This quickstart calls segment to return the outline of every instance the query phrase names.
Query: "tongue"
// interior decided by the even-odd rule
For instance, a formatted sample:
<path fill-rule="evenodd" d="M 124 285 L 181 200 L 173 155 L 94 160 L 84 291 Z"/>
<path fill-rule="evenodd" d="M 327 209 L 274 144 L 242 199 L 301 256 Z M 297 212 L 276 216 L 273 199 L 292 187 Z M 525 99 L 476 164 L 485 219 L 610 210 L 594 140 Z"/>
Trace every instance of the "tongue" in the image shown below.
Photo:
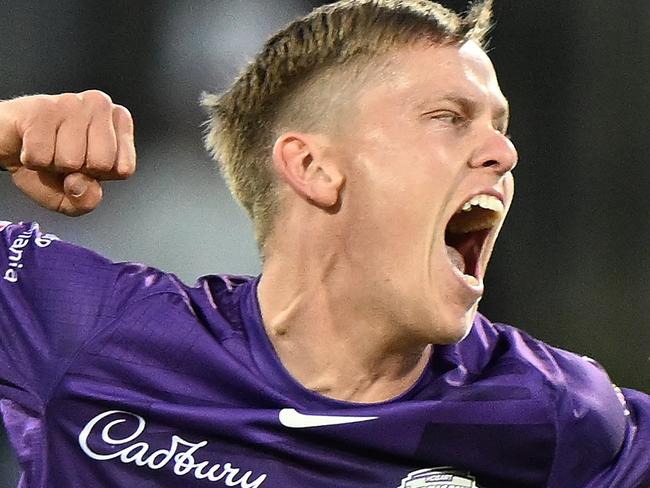
<path fill-rule="evenodd" d="M 447 245 L 446 247 L 448 255 L 452 263 L 464 274 L 465 270 L 465 261 L 463 256 L 458 250 L 451 246 Z"/>

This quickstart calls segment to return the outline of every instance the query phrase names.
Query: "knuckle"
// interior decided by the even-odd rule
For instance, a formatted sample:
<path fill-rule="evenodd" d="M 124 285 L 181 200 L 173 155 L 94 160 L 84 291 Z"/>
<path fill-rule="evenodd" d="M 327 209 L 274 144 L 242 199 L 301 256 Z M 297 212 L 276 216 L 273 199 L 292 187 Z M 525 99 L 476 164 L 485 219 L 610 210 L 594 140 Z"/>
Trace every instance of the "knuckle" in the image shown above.
<path fill-rule="evenodd" d="M 135 167 L 134 165 L 126 164 L 119 164 L 116 171 L 118 178 L 123 179 L 127 179 L 131 177 L 135 172 Z"/>
<path fill-rule="evenodd" d="M 133 136 L 134 127 L 134 123 L 132 115 L 130 111 L 125 107 L 121 105 L 115 105 L 113 109 L 113 117 L 115 122 L 121 133 Z"/>
<path fill-rule="evenodd" d="M 112 100 L 110 96 L 103 92 L 99 90 L 89 90 L 82 93 L 81 92 L 81 96 L 85 102 L 92 106 L 102 110 L 109 110 L 112 106 Z"/>
<path fill-rule="evenodd" d="M 28 126 L 33 124 L 34 121 L 40 117 L 51 119 L 60 111 L 60 108 L 56 96 L 44 95 L 38 95 L 33 97 L 29 100 L 30 97 L 26 98 L 30 103 L 25 106 L 28 110 L 26 119 Z"/>
<path fill-rule="evenodd" d="M 80 169 L 84 163 L 82 159 L 68 158 L 62 158 L 64 159 L 59 159 L 55 161 L 55 166 L 59 169 L 66 171 L 74 171 Z"/>
<path fill-rule="evenodd" d="M 50 166 L 51 162 L 41 158 L 33 156 L 28 155 L 23 158 L 23 166 L 28 169 L 37 170 L 46 168 Z"/>
<path fill-rule="evenodd" d="M 61 110 L 65 112 L 74 112 L 80 109 L 81 105 L 81 101 L 79 97 L 75 94 L 71 93 L 64 93 L 56 96 L 53 100 L 55 106 Z"/>
<path fill-rule="evenodd" d="M 102 158 L 100 159 L 92 159 L 88 160 L 86 164 L 88 169 L 95 171 L 104 172 L 110 171 L 113 167 L 114 163 L 106 158 Z"/>
<path fill-rule="evenodd" d="M 34 143 L 24 147 L 22 152 L 21 159 L 22 164 L 29 169 L 37 168 L 38 169 L 50 166 L 52 162 L 52 156 L 47 147 L 43 144 Z"/>
<path fill-rule="evenodd" d="M 132 115 L 131 113 L 125 106 L 121 105 L 114 105 L 114 107 L 113 108 L 118 117 L 125 121 L 131 121 L 132 123 Z"/>
<path fill-rule="evenodd" d="M 43 95 L 35 96 L 31 108 L 25 121 L 25 127 L 42 127 L 47 126 L 53 129 L 67 119 L 71 119 L 77 117 L 81 110 L 81 103 L 79 99 L 75 94 L 66 93 L 57 95 Z"/>

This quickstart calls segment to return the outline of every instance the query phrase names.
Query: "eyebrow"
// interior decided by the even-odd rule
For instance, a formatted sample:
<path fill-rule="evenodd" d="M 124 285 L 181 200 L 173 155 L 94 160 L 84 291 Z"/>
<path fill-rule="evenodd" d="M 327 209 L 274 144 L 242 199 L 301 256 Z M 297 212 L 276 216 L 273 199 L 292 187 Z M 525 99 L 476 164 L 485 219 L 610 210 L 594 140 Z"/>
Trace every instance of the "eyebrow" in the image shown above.
<path fill-rule="evenodd" d="M 481 103 L 475 99 L 465 96 L 453 94 L 447 94 L 432 100 L 430 99 L 425 103 L 428 105 L 433 101 L 437 102 L 448 101 L 461 107 L 464 112 L 471 115 L 476 114 L 479 110 Z M 492 104 L 492 109 L 494 114 L 493 121 L 498 121 L 500 130 L 505 131 L 508 125 L 510 116 L 508 100 L 504 97 L 498 97 L 499 102 Z"/>

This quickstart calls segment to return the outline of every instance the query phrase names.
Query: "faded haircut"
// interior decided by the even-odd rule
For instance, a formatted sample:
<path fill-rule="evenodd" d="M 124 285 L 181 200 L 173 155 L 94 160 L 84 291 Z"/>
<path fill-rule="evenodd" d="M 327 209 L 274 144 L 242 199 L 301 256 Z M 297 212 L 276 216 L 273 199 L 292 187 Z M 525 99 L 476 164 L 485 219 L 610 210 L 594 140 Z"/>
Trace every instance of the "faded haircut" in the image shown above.
<path fill-rule="evenodd" d="M 271 232 L 280 207 L 279 183 L 272 164 L 272 147 L 277 137 L 285 130 L 313 131 L 318 125 L 315 121 L 329 118 L 326 102 L 317 113 L 304 106 L 310 96 L 327 96 L 327 88 L 342 89 L 337 85 L 333 86 L 333 73 L 350 71 L 359 75 L 359 66 L 395 49 L 423 41 L 441 45 L 462 44 L 471 40 L 485 48 L 485 40 L 491 25 L 492 0 L 475 2 L 463 16 L 436 3 L 425 0 L 344 0 L 315 9 L 308 15 L 293 22 L 269 39 L 262 49 L 228 89 L 220 94 L 203 94 L 202 104 L 209 112 L 205 145 L 217 161 L 233 196 L 245 209 L 253 221 L 258 247 L 264 256 L 264 245 Z"/>

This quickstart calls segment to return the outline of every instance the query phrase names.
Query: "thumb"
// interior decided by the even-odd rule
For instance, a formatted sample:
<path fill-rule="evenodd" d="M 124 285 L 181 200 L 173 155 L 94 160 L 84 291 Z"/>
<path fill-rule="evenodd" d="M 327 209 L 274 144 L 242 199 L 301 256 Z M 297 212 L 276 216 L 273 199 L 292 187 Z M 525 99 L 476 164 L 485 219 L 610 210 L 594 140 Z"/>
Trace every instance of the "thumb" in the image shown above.
<path fill-rule="evenodd" d="M 46 208 L 63 213 L 70 216 L 78 216 L 92 211 L 100 202 L 102 198 L 102 191 L 98 182 L 91 177 L 77 173 L 65 175 L 51 172 L 30 170 L 25 167 L 21 167 L 12 172 L 12 179 L 17 188 L 18 188 L 38 204 Z"/>
<path fill-rule="evenodd" d="M 93 210 L 98 206 L 102 199 L 103 194 L 102 189 L 98 181 L 91 177 L 81 173 L 72 173 L 65 176 L 63 183 L 63 197 L 57 209 L 58 212 L 71 216 L 77 216 L 85 214 Z"/>

